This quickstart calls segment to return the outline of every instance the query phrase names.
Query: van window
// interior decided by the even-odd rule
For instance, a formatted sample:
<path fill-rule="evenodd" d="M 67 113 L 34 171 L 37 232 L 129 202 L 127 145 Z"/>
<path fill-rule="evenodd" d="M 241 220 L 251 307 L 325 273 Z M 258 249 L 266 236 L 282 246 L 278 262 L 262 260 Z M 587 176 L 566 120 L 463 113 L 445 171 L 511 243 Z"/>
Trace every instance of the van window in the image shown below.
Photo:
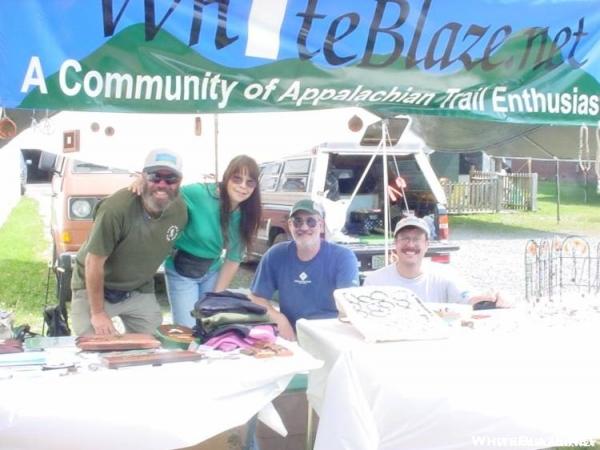
<path fill-rule="evenodd" d="M 388 168 L 388 175 L 390 181 L 399 175 L 406 181 L 408 190 L 412 193 L 419 192 L 430 192 L 431 189 L 428 182 L 419 167 L 413 155 L 397 156 L 399 155 L 390 155 L 387 162 Z M 341 195 L 348 195 L 353 192 L 365 169 L 371 157 L 367 155 L 358 155 L 354 156 L 342 155 L 333 155 L 332 163 L 335 167 L 335 172 L 346 175 L 338 177 L 339 189 Z M 358 192 L 359 194 L 378 193 L 382 192 L 381 185 L 383 182 L 383 162 L 381 156 L 377 156 L 369 171 L 366 175 Z"/>
<path fill-rule="evenodd" d="M 284 165 L 283 172 L 281 179 L 280 185 L 278 190 L 285 192 L 307 192 L 308 178 L 310 166 L 310 159 L 301 159 L 286 161 Z"/>
<path fill-rule="evenodd" d="M 260 189 L 262 191 L 274 191 L 277 187 L 280 172 L 282 164 L 280 163 L 269 163 L 261 166 L 261 171 L 259 179 Z"/>
<path fill-rule="evenodd" d="M 106 166 L 83 161 L 75 160 L 73 164 L 72 171 L 74 173 L 122 173 L 124 174 L 129 172 L 123 169 L 114 168 Z"/>

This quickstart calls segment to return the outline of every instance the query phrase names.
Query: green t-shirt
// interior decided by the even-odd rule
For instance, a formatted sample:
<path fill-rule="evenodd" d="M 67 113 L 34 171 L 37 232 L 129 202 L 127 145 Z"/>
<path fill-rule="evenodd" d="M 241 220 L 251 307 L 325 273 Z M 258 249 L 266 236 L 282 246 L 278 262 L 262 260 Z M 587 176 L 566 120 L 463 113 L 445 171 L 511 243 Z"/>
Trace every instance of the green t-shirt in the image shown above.
<path fill-rule="evenodd" d="M 141 198 L 125 189 L 121 189 L 100 203 L 95 213 L 95 220 L 90 235 L 79 251 L 76 258 L 76 267 L 73 274 L 72 289 L 85 289 L 85 258 L 88 252 L 101 256 L 108 256 L 104 268 L 104 283 L 107 288 L 129 291 L 136 290 L 147 293 L 154 292 L 153 277 L 160 265 L 171 251 L 175 240 L 187 223 L 187 209 L 181 197 L 172 202 L 159 218 L 151 218 L 143 209 Z"/>
<path fill-rule="evenodd" d="M 218 270 L 222 264 L 222 256 L 224 245 L 224 241 L 220 225 L 220 205 L 217 190 L 217 185 L 213 183 L 207 184 L 197 183 L 181 187 L 181 194 L 188 208 L 188 223 L 174 246 L 198 257 L 216 260 L 211 267 L 211 271 Z M 231 213 L 228 230 L 228 246 L 225 259 L 237 262 L 242 262 L 243 250 L 240 235 L 240 229 L 241 213 L 239 209 Z M 166 263 L 169 267 L 173 267 L 172 258 L 168 258 Z"/>

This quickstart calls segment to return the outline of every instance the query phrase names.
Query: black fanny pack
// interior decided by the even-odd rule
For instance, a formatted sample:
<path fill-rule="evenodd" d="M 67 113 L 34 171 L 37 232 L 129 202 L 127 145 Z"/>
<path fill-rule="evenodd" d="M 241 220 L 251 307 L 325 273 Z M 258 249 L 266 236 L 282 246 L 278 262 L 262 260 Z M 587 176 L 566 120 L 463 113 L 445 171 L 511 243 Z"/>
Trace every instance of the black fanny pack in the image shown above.
<path fill-rule="evenodd" d="M 107 288 L 105 286 L 104 290 L 104 294 L 105 300 L 112 304 L 119 303 L 131 297 L 131 291 L 126 291 Z"/>
<path fill-rule="evenodd" d="M 195 256 L 178 248 L 173 257 L 174 266 L 177 273 L 182 276 L 190 278 L 201 278 L 207 273 L 214 261 L 213 259 L 203 258 Z"/>

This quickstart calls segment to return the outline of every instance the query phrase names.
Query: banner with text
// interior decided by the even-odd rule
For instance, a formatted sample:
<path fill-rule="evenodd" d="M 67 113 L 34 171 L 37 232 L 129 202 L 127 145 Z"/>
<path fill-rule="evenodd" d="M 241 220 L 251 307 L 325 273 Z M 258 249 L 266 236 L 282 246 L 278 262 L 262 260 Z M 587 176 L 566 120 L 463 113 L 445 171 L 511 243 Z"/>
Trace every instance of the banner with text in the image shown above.
<path fill-rule="evenodd" d="M 4 14 L 0 15 L 0 106 L 11 108 L 140 112 L 226 112 L 290 110 L 360 106 L 382 115 L 424 114 L 520 123 L 595 124 L 600 118 L 600 11 L 595 0 L 362 0 L 356 3 L 333 0 L 94 0 L 79 2 L 63 0 L 6 0 Z"/>

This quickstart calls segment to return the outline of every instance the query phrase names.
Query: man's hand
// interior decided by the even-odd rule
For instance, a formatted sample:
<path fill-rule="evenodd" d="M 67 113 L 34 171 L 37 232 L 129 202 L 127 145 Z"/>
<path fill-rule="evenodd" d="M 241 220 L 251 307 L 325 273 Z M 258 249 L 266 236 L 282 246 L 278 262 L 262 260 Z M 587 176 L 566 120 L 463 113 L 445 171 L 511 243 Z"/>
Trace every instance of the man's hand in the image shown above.
<path fill-rule="evenodd" d="M 119 334 L 115 328 L 111 318 L 103 311 L 98 313 L 91 313 L 91 323 L 94 329 L 96 335 L 112 335 Z"/>
<path fill-rule="evenodd" d="M 507 297 L 499 291 L 493 290 L 487 290 L 489 291 L 475 295 L 470 298 L 470 304 L 474 305 L 481 302 L 490 302 L 495 303 L 495 308 L 509 308 L 514 307 L 514 301 Z"/>
<path fill-rule="evenodd" d="M 505 295 L 503 292 L 497 291 L 496 294 L 496 307 L 499 308 L 511 308 L 515 307 L 515 300 Z"/>
<path fill-rule="evenodd" d="M 293 328 L 288 320 L 285 315 L 279 312 L 270 314 L 272 318 L 277 325 L 279 334 L 281 337 L 289 341 L 296 341 L 296 335 Z"/>
<path fill-rule="evenodd" d="M 269 300 L 250 293 L 249 297 L 251 301 L 266 308 L 269 318 L 278 326 L 278 334 L 283 338 L 290 341 L 296 341 L 296 336 L 294 330 L 286 316 L 272 306 Z"/>

